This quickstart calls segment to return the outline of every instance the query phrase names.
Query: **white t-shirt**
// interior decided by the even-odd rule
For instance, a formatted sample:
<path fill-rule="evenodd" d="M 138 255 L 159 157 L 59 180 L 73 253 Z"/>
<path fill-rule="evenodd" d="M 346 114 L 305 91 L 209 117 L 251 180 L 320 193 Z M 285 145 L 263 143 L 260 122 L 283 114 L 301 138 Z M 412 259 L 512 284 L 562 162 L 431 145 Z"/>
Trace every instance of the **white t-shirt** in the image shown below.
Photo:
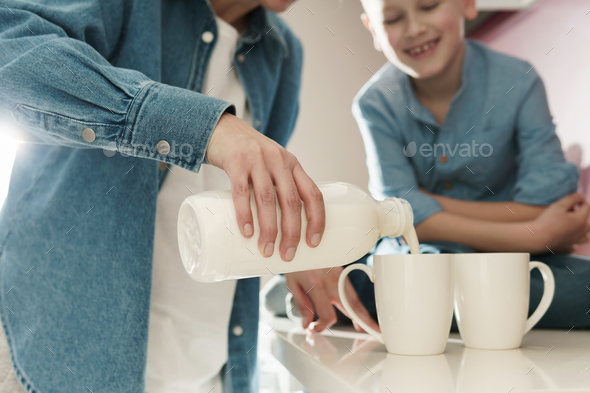
<path fill-rule="evenodd" d="M 153 273 L 147 361 L 146 393 L 222 393 L 222 385 L 220 371 L 228 359 L 228 329 L 235 291 L 236 281 L 227 281 L 211 284 L 198 283 L 192 280 L 185 271 L 180 258 L 177 237 L 177 214 L 182 201 L 187 197 L 206 190 L 230 189 L 229 179 L 223 170 L 204 164 L 197 174 L 172 165 L 158 195 L 155 234 Z M 238 30 L 217 17 L 218 37 L 207 71 L 203 92 L 235 104 L 237 116 L 251 123 L 251 117 L 246 105 L 246 95 L 233 67 L 233 60 L 239 36 Z M 212 36 L 203 36 L 204 40 Z"/>

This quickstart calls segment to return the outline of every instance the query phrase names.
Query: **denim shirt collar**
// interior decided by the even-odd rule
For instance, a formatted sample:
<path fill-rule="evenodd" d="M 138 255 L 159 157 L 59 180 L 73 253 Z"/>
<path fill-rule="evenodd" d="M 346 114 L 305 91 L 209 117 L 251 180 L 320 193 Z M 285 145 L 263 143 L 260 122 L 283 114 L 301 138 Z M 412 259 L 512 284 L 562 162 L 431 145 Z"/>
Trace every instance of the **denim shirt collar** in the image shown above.
<path fill-rule="evenodd" d="M 407 108 L 420 121 L 437 128 L 441 126 L 436 120 L 430 110 L 428 109 L 418 100 L 412 87 L 410 77 L 404 73 L 401 79 L 401 83 L 405 97 L 408 97 Z M 472 65 L 473 61 L 473 50 L 470 46 L 469 41 L 466 40 L 465 44 L 463 64 L 462 63 L 461 85 L 451 102 L 451 108 L 463 96 L 468 88 L 469 81 L 475 76 L 469 72 L 473 69 Z M 450 108 L 448 112 L 449 114 L 451 112 Z"/>
<path fill-rule="evenodd" d="M 289 49 L 286 39 L 281 29 L 276 27 L 271 21 L 270 12 L 261 6 L 259 6 L 251 11 L 247 27 L 240 40 L 242 44 L 253 46 L 260 42 L 263 37 L 268 35 L 280 43 L 283 48 L 285 53 L 284 58 L 288 57 Z M 204 1 L 204 2 L 211 15 L 211 20 L 213 20 L 215 13 L 209 0 Z"/>
<path fill-rule="evenodd" d="M 263 37 L 268 35 L 280 43 L 285 51 L 285 57 L 288 57 L 288 46 L 283 33 L 270 22 L 268 15 L 268 11 L 261 6 L 259 6 L 251 12 L 250 19 L 248 26 L 241 39 L 244 44 L 253 46 L 259 42 Z"/>

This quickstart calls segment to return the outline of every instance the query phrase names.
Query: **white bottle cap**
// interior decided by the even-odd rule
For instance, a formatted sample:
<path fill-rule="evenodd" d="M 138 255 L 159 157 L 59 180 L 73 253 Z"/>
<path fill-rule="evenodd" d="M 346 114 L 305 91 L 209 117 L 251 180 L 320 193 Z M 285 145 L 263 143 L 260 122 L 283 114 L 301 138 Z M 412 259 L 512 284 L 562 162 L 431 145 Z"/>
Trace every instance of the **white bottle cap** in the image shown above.
<path fill-rule="evenodd" d="M 406 200 L 392 197 L 378 202 L 381 222 L 381 237 L 387 236 L 392 238 L 401 236 L 405 231 L 408 226 L 413 225 L 413 211 L 410 205 Z"/>

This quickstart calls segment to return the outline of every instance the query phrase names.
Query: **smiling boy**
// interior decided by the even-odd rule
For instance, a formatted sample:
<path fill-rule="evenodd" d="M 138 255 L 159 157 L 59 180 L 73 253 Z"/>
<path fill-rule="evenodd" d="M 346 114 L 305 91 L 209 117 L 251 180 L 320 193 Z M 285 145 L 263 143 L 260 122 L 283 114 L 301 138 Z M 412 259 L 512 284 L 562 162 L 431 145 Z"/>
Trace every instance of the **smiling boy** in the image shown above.
<path fill-rule="evenodd" d="M 375 198 L 400 197 L 408 200 L 414 209 L 417 233 L 422 242 L 439 242 L 438 251 L 511 251 L 550 255 L 543 260 L 551 266 L 557 281 L 556 300 L 544 319 L 555 326 L 565 322 L 573 310 L 559 312 L 559 297 L 581 298 L 584 285 L 572 281 L 590 273 L 588 259 L 554 254 L 571 252 L 577 244 L 587 243 L 589 206 L 582 196 L 575 193 L 579 176 L 574 165 L 566 162 L 550 114 L 543 82 L 530 63 L 496 52 L 464 37 L 464 20 L 476 18 L 475 0 L 363 0 L 364 11 L 362 21 L 373 37 L 375 49 L 383 52 L 389 62 L 373 76 L 354 99 L 353 112 L 364 140 L 370 177 L 369 189 Z M 541 278 L 534 275 L 531 284 L 533 299 L 542 292 Z M 574 276 L 566 269 L 566 263 L 577 268 Z M 589 326 L 588 317 L 581 314 L 578 319 Z M 389 252 L 404 252 L 399 247 Z"/>

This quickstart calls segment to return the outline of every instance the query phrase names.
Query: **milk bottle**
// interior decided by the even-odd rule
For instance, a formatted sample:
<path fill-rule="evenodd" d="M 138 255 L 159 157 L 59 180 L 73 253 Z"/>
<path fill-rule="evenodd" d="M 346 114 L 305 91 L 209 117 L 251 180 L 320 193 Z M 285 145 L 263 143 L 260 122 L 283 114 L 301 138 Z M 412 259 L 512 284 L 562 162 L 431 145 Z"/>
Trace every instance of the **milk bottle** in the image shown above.
<path fill-rule="evenodd" d="M 259 231 L 255 199 L 251 191 L 251 207 L 253 215 L 254 236 L 248 239 L 243 237 L 238 227 L 231 191 L 207 191 L 188 197 L 181 205 L 178 218 L 178 237 L 180 253 L 185 269 L 194 280 L 201 282 L 209 282 L 340 266 L 356 261 L 372 249 L 379 238 L 387 236 L 392 237 L 404 236 L 413 253 L 419 253 L 418 243 L 413 224 L 413 212 L 408 202 L 397 198 L 388 198 L 383 201 L 376 201 L 360 188 L 347 183 L 334 182 L 317 184 L 324 197 L 326 220 L 325 230 L 319 246 L 310 249 L 305 240 L 307 221 L 302 208 L 302 235 L 294 260 L 287 262 L 281 260 L 278 250 L 270 257 L 266 258 L 261 255 L 257 246 Z M 279 226 L 276 244 L 280 242 L 281 230 Z M 277 202 L 277 218 L 282 216 Z"/>

